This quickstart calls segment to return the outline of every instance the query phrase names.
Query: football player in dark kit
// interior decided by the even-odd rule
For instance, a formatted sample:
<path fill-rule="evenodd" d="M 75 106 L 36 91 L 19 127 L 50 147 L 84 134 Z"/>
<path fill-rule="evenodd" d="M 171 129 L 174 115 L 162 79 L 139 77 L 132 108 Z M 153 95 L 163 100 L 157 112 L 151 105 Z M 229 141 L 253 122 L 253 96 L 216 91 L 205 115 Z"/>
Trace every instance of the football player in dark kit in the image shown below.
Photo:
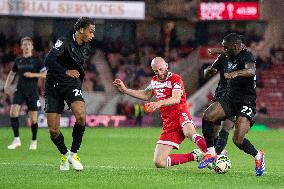
<path fill-rule="evenodd" d="M 255 66 L 255 57 L 245 49 L 242 48 L 242 39 L 238 34 L 232 33 L 224 38 L 222 43 L 226 57 L 227 64 L 224 75 L 225 79 L 227 79 L 227 87 L 226 94 L 218 99 L 205 110 L 202 122 L 202 131 L 207 143 L 208 151 L 203 161 L 199 163 L 199 168 L 205 168 L 210 163 L 214 162 L 217 156 L 215 151 L 213 129 L 214 122 L 233 116 L 237 116 L 233 138 L 234 144 L 241 150 L 254 157 L 256 166 L 255 169 L 257 176 L 261 176 L 265 170 L 264 153 L 262 150 L 257 150 L 245 136 L 254 122 L 254 118 L 256 106 L 256 80 L 255 74 L 256 70 Z"/>
<path fill-rule="evenodd" d="M 46 81 L 45 97 L 46 99 L 45 109 L 47 116 L 47 121 L 51 139 L 62 155 L 61 159 L 60 170 L 69 170 L 69 162 L 75 170 L 82 170 L 83 168 L 77 153 L 80 147 L 85 129 L 85 103 L 82 95 L 82 91 L 81 87 L 84 76 L 84 70 L 83 65 L 88 57 L 90 49 L 89 41 L 90 43 L 94 37 L 95 27 L 94 20 L 86 17 L 80 17 L 74 25 L 75 33 L 68 38 L 62 37 L 57 40 L 54 46 L 50 51 L 45 60 L 45 64 L 48 69 Z M 64 107 L 64 101 L 66 102 L 72 111 L 76 119 L 72 134 L 73 139 L 70 151 L 67 148 L 64 142 L 64 137 L 60 131 L 60 117 Z"/>
<path fill-rule="evenodd" d="M 203 71 L 206 78 L 212 77 L 214 75 L 218 72 L 219 72 L 220 77 L 217 88 L 216 88 L 214 97 L 213 102 L 217 101 L 215 100 L 219 98 L 220 98 L 226 94 L 227 86 L 227 80 L 225 79 L 224 72 L 227 66 L 226 55 L 223 49 L 219 48 L 212 48 L 208 49 L 209 54 L 214 55 L 219 54 L 219 55 L 215 61 Z M 228 151 L 224 149 L 227 144 L 228 137 L 229 133 L 229 130 L 234 127 L 234 124 L 236 120 L 236 116 L 234 116 L 222 121 L 217 121 L 214 125 L 214 145 L 217 155 L 221 155 L 219 154 L 226 155 Z M 245 41 L 246 43 L 245 38 L 243 35 L 239 35 L 242 39 L 242 49 L 245 50 L 246 48 Z"/>
<path fill-rule="evenodd" d="M 226 55 L 222 52 L 220 52 L 218 58 L 209 66 L 205 69 L 204 74 L 206 78 L 210 77 L 218 72 L 219 72 L 220 77 L 217 88 L 216 88 L 214 97 L 213 102 L 216 102 L 216 99 L 220 98 L 226 94 L 227 86 L 227 81 L 225 78 L 224 74 L 224 70 L 227 64 L 226 59 Z M 221 120 L 216 123 L 214 123 L 214 145 L 216 152 L 218 155 L 228 153 L 224 149 L 227 143 L 229 132 L 229 130 L 233 127 L 235 120 L 235 116 L 222 121 Z M 215 54 L 211 52 L 211 49 L 209 49 L 209 54 Z"/>
<path fill-rule="evenodd" d="M 10 116 L 11 124 L 13 131 L 14 135 L 14 139 L 12 143 L 8 147 L 8 149 L 15 149 L 21 146 L 21 143 L 19 133 L 19 115 L 21 106 L 26 103 L 28 110 L 28 114 L 31 121 L 32 140 L 29 149 L 32 150 L 37 150 L 37 140 L 38 122 L 37 118 L 40 105 L 38 89 L 38 78 L 46 78 L 46 69 L 38 57 L 33 56 L 33 40 L 29 37 L 22 37 L 21 42 L 22 56 L 16 58 L 12 69 L 9 73 L 4 87 L 4 92 L 9 95 L 11 94 L 11 84 L 17 74 L 19 77 L 16 90 L 13 96 L 13 100 L 10 111 Z"/>

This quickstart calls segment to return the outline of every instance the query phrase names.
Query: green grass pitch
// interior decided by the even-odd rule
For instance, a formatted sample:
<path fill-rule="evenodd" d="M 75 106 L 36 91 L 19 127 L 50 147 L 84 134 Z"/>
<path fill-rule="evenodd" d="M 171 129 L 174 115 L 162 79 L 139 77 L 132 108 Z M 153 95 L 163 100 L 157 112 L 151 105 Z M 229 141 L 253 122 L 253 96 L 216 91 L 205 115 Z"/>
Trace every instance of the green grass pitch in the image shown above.
<path fill-rule="evenodd" d="M 59 161 L 60 155 L 50 139 L 47 129 L 43 128 L 39 129 L 39 133 L 38 150 L 32 152 L 28 149 L 32 132 L 27 128 L 21 128 L 20 132 L 22 144 L 21 148 L 14 150 L 8 150 L 7 147 L 12 140 L 12 132 L 10 128 L 0 128 L 0 189 L 18 188 L 23 189 L 43 188 L 50 189 L 63 189 L 68 188 L 81 189 L 91 188 L 95 189 L 104 188 L 121 188 L 126 189 L 131 188 L 135 189 L 139 188 L 144 189 L 161 188 L 165 189 L 182 188 L 196 189 L 201 188 L 207 189 L 212 188 L 234 188 L 238 189 L 243 188 L 249 189 L 256 188 L 270 189 L 271 188 L 284 188 L 284 158 L 284 152 L 283 147 L 284 141 L 283 132 L 270 130 L 265 132 L 249 132 L 248 137 L 257 148 L 261 147 L 266 153 L 266 171 L 262 177 L 256 177 L 254 171 L 254 162 L 253 158 L 239 150 L 232 143 L 232 139 L 229 140 L 227 148 L 232 164 L 232 168 L 227 174 L 219 175 L 207 169 L 201 170 L 197 168 L 198 163 L 192 162 L 166 169 L 156 169 L 152 163 L 153 153 L 156 141 L 160 133 L 160 128 L 87 128 L 79 154 L 84 167 L 84 171 L 78 172 L 72 170 L 65 172 L 59 172 Z M 191 142 L 185 141 L 182 145 L 180 150 L 173 152 L 178 153 L 190 152 L 197 147 Z M 62 129 L 66 143 L 69 147 L 71 143 L 71 129 Z"/>

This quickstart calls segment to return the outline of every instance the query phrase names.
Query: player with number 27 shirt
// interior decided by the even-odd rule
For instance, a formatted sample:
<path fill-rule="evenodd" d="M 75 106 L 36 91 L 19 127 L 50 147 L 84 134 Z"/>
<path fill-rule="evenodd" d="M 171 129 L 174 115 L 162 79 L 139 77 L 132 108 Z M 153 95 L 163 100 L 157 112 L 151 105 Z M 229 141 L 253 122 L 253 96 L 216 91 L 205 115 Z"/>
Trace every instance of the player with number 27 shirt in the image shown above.
<path fill-rule="evenodd" d="M 80 147 L 85 129 L 85 105 L 81 90 L 82 82 L 84 75 L 84 70 L 83 65 L 88 57 L 90 49 L 89 41 L 90 43 L 94 37 L 95 28 L 94 19 L 83 17 L 78 19 L 74 26 L 75 32 L 72 36 L 59 38 L 45 59 L 45 64 L 48 69 L 46 81 L 45 98 L 46 99 L 45 110 L 47 114 L 47 121 L 51 139 L 62 155 L 61 159 L 60 170 L 64 171 L 69 169 L 69 164 L 71 164 L 75 170 L 82 170 L 83 168 L 77 153 Z M 73 139 L 70 151 L 67 148 L 64 142 L 64 138 L 59 128 L 61 114 L 64 108 L 64 101 L 66 102 L 72 111 L 76 119 L 76 122 L 74 126 L 72 135 Z"/>
<path fill-rule="evenodd" d="M 146 111 L 152 112 L 159 108 L 160 108 L 163 127 L 162 133 L 156 145 L 154 156 L 154 162 L 157 168 L 163 168 L 180 164 L 192 161 L 197 161 L 202 160 L 204 156 L 203 153 L 207 153 L 207 147 L 204 138 L 196 132 L 195 126 L 187 107 L 186 102 L 186 95 L 181 77 L 177 74 L 168 71 L 168 65 L 162 57 L 155 57 L 150 64 L 155 74 L 147 88 L 143 90 L 135 90 L 127 88 L 120 79 L 116 79 L 113 83 L 122 93 L 144 100 L 150 100 L 154 95 L 157 100 L 146 104 Z M 181 144 L 186 137 L 193 141 L 199 148 L 190 153 L 184 154 L 171 154 L 171 150 L 179 148 L 179 144 Z"/>

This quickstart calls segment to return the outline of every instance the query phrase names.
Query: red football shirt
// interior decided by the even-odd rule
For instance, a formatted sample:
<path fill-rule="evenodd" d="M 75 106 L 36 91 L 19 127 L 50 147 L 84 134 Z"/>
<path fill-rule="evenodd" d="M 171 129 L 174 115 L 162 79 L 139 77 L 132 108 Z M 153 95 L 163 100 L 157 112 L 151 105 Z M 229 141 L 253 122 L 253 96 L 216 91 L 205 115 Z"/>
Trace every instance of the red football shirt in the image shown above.
<path fill-rule="evenodd" d="M 176 116 L 181 111 L 187 110 L 186 101 L 186 93 L 184 87 L 183 82 L 180 76 L 177 74 L 169 72 L 168 76 L 165 80 L 161 81 L 159 80 L 157 76 L 154 76 L 151 81 L 151 82 L 147 88 L 148 89 L 152 89 L 153 93 L 157 100 L 158 101 L 172 97 L 172 92 L 175 90 L 180 90 L 182 93 L 181 99 L 179 104 L 176 104 L 168 106 L 163 106 L 160 108 L 161 114 L 163 121 L 167 121 L 163 119 L 171 119 L 171 118 Z"/>

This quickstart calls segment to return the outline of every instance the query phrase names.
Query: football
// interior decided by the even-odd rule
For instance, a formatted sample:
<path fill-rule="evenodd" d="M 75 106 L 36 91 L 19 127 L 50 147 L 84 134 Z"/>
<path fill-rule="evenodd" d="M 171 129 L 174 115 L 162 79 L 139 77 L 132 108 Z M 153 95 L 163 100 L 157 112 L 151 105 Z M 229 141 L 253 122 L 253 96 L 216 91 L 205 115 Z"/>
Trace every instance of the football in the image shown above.
<path fill-rule="evenodd" d="M 225 155 L 219 155 L 218 154 L 217 159 L 215 163 L 214 169 L 216 173 L 221 174 L 227 173 L 231 168 L 231 162 L 229 158 Z"/>

